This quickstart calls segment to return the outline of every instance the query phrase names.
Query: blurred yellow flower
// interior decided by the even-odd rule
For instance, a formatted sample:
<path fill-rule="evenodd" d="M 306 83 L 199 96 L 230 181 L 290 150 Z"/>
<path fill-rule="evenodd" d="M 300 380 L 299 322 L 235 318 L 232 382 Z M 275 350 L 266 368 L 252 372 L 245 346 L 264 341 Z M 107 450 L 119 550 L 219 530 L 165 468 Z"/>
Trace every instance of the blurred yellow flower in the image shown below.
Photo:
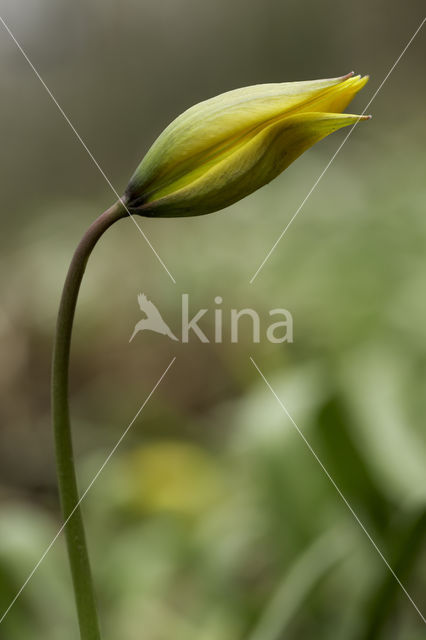
<path fill-rule="evenodd" d="M 250 194 L 276 177 L 307 149 L 329 134 L 342 127 L 354 124 L 360 119 L 367 119 L 371 116 L 359 116 L 341 113 L 361 88 L 366 84 L 368 78 L 351 74 L 337 78 L 312 81 L 257 85 L 230 91 L 195 105 L 183 113 L 168 126 L 154 143 L 132 177 L 125 195 L 127 206 L 132 213 L 149 216 L 169 217 L 207 214 L 224 208 Z"/>
<path fill-rule="evenodd" d="M 127 480 L 127 496 L 132 507 L 138 510 L 149 512 L 169 512 L 184 515 L 196 515 L 208 508 L 219 499 L 223 489 L 220 474 L 215 462 L 208 454 L 196 445 L 172 441 L 164 441 L 143 446 L 130 453 L 123 461 L 123 475 Z"/>

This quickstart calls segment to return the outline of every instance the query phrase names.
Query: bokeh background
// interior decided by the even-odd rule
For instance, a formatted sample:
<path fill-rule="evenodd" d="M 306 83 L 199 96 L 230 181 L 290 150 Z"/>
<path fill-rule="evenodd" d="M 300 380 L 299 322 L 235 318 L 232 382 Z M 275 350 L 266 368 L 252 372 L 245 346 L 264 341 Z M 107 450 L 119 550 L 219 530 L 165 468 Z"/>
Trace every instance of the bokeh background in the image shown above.
<path fill-rule="evenodd" d="M 107 233 L 92 257 L 82 289 L 73 340 L 71 404 L 80 487 L 83 491 L 174 355 L 176 361 L 85 500 L 84 512 L 105 639 L 129 640 L 341 640 L 419 640 L 426 637 L 423 622 L 249 360 L 251 354 L 420 608 L 425 609 L 426 577 L 425 511 L 426 499 L 424 428 L 426 369 L 425 69 L 426 31 L 422 30 L 370 107 L 374 119 L 358 126 L 253 284 L 249 280 L 347 133 L 343 130 L 314 147 L 272 184 L 224 212 L 188 220 L 141 220 L 142 227 L 176 279 L 174 285 L 130 220 L 122 221 Z M 355 70 L 372 78 L 349 110 L 360 113 L 424 17 L 423 1 L 292 1 L 96 0 L 75 1 L 1 0 L 1 13 L 119 193 L 155 137 L 177 114 L 195 102 L 236 87 L 257 83 L 332 77 Z M 0 609 L 4 611 L 60 526 L 49 409 L 49 372 L 56 311 L 63 281 L 73 249 L 89 223 L 116 199 L 5 30 L 0 24 L 1 232 L 0 367 Z M 179 332 L 182 293 L 189 293 L 191 309 L 209 308 L 200 326 L 212 337 L 214 298 L 221 295 L 226 318 L 231 308 L 256 308 L 266 328 L 269 308 L 286 307 L 294 317 L 294 344 L 272 345 L 264 337 L 254 345 L 248 325 L 237 344 L 230 344 L 228 322 L 222 344 L 176 343 L 160 335 L 144 333 L 127 343 L 140 314 L 135 296 L 142 291 L 155 302 L 174 331 Z M 64 540 L 60 537 L 0 627 L 1 639 L 74 640 L 78 633 Z"/>

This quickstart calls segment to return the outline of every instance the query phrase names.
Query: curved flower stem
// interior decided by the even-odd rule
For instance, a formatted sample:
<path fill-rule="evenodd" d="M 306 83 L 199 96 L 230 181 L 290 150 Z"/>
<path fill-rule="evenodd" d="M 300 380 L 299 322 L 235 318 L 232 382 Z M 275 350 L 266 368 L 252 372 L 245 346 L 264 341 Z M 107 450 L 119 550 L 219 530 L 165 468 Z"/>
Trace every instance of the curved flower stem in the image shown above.
<path fill-rule="evenodd" d="M 65 533 L 82 640 L 100 640 L 100 634 L 91 573 L 79 500 L 75 470 L 68 404 L 68 381 L 70 348 L 73 322 L 79 290 L 89 256 L 100 237 L 113 223 L 127 215 L 124 205 L 119 201 L 101 215 L 89 228 L 78 245 L 71 262 L 63 290 L 58 314 L 52 368 L 52 408 L 56 455 L 57 472 L 62 511 L 65 523 Z"/>

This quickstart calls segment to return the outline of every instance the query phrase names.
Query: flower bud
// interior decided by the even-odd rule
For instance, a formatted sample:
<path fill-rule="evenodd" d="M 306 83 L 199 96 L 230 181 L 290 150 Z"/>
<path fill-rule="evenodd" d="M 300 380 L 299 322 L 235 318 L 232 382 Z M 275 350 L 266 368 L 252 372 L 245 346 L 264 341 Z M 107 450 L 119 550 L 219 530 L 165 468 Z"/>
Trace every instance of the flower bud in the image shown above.
<path fill-rule="evenodd" d="M 342 127 L 355 124 L 359 119 L 367 119 L 371 116 L 359 116 L 341 113 L 357 93 L 367 83 L 368 78 L 349 74 L 340 78 L 302 82 L 257 85 L 230 91 L 195 105 L 183 113 L 168 126 L 153 144 L 133 175 L 125 194 L 126 204 L 132 214 L 160 217 L 195 216 L 220 210 L 236 202 L 268 183 L 282 172 L 303 152 L 329 134 Z"/>

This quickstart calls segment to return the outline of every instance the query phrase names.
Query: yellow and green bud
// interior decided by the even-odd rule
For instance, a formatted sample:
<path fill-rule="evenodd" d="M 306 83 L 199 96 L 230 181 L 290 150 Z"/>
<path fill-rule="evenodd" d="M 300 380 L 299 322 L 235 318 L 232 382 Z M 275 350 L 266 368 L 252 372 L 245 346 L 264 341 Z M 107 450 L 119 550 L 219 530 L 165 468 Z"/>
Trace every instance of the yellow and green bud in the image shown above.
<path fill-rule="evenodd" d="M 369 117 L 341 113 L 369 78 L 349 74 L 338 78 L 312 81 L 257 85 L 230 91 L 195 105 L 176 118 L 155 141 L 133 175 L 125 194 L 126 204 L 132 214 L 160 217 L 193 216 L 210 213 L 227 207 L 268 183 L 282 172 L 303 152 L 330 133 Z"/>

